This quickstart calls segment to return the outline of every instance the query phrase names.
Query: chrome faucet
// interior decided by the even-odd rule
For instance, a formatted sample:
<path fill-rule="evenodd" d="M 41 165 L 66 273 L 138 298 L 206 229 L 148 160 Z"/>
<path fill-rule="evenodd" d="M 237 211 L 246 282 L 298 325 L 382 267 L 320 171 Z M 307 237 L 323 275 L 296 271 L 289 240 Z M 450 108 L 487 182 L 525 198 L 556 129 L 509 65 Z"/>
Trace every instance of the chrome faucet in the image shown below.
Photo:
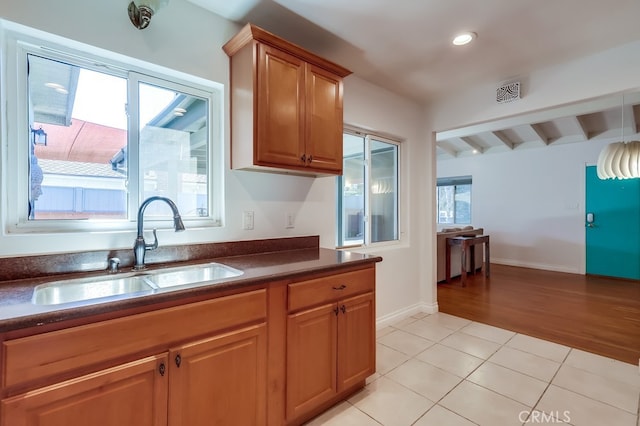
<path fill-rule="evenodd" d="M 154 244 L 146 244 L 143 234 L 143 215 L 147 205 L 154 201 L 163 201 L 167 203 L 173 212 L 174 228 L 176 232 L 185 230 L 185 228 L 177 207 L 174 202 L 168 198 L 159 196 L 153 196 L 146 199 L 139 207 L 137 219 L 137 236 L 133 247 L 134 255 L 134 270 L 141 270 L 146 268 L 144 260 L 146 251 L 155 249 L 158 247 L 158 243 L 156 229 L 153 229 L 154 240 Z"/>

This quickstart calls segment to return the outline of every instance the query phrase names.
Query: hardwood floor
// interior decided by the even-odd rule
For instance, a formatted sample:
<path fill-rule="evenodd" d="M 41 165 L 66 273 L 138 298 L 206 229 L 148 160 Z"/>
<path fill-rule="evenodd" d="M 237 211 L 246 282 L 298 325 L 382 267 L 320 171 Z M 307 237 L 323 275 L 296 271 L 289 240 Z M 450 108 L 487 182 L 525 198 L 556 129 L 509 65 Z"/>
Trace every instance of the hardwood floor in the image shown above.
<path fill-rule="evenodd" d="M 555 342 L 637 365 L 640 358 L 640 281 L 625 280 L 539 270 L 492 264 L 489 279 L 479 272 L 468 276 L 466 288 L 460 287 L 460 277 L 455 278 L 449 283 L 438 283 L 438 302 L 440 311 L 472 320 Z"/>

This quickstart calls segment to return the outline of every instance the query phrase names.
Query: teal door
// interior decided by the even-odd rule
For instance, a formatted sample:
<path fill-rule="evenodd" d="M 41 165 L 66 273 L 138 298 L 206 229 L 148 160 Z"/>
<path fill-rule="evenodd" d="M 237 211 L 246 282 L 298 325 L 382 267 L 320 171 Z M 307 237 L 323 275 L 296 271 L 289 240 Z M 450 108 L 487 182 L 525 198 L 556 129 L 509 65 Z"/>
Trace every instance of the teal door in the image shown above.
<path fill-rule="evenodd" d="M 586 166 L 586 173 L 586 273 L 590 274 L 640 280 L 640 179 L 614 180 L 600 180 L 596 173 L 596 166 Z"/>

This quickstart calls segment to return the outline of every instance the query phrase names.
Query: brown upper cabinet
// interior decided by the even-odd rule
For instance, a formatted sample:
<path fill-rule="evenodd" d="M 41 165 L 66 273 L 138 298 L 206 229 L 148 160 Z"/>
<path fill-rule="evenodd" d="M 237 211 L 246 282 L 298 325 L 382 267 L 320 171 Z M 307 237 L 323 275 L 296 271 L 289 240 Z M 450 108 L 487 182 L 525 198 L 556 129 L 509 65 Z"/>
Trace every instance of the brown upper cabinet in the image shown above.
<path fill-rule="evenodd" d="M 322 176 L 342 174 L 343 94 L 343 78 L 349 75 L 350 71 L 254 25 L 248 23 L 241 31 L 222 47 L 230 58 L 231 102 L 231 168 L 236 169 L 252 169 Z"/>

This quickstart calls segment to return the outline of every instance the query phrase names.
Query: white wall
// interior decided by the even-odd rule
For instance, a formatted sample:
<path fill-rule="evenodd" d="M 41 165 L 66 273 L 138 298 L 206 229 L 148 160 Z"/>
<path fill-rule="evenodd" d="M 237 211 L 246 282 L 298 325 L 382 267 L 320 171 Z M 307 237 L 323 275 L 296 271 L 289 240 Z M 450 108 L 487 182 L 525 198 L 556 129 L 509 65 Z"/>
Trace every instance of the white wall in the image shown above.
<path fill-rule="evenodd" d="M 491 261 L 496 263 L 573 273 L 584 273 L 585 257 L 585 228 L 584 224 L 585 204 L 585 165 L 594 165 L 604 142 L 594 143 L 578 143 L 529 149 L 448 160 L 438 162 L 438 176 L 472 175 L 472 223 L 478 227 L 483 227 L 491 239 Z"/>
<path fill-rule="evenodd" d="M 225 126 L 228 121 L 228 58 L 220 48 L 240 27 L 184 0 L 172 0 L 167 7 L 154 16 L 149 27 L 141 31 L 134 28 L 129 21 L 126 10 L 129 0 L 90 2 L 75 0 L 44 2 L 36 0 L 3 0 L 0 6 L 0 17 L 21 24 L 94 46 L 225 85 Z M 430 225 L 425 227 L 424 217 L 430 217 L 433 206 L 423 195 L 433 193 L 433 146 L 425 142 L 424 113 L 417 105 L 361 80 L 356 75 L 345 79 L 345 123 L 392 134 L 402 138 L 402 191 L 401 243 L 369 250 L 384 257 L 384 261 L 378 265 L 378 317 L 386 320 L 411 313 L 421 308 L 435 309 L 433 250 L 427 242 L 434 238 Z M 227 153 L 225 177 L 225 228 L 192 230 L 181 233 L 162 231 L 158 236 L 161 245 L 240 240 L 305 235 L 320 235 L 321 247 L 335 247 L 335 178 L 312 178 L 229 170 L 229 158 Z M 131 247 L 136 233 L 132 230 L 125 232 L 56 235 L 0 235 L 0 256 Z M 255 211 L 255 230 L 247 231 L 241 229 L 241 217 L 244 210 Z M 286 212 L 296 213 L 295 229 L 284 229 Z M 8 123 L 3 122 L 2 137 L 5 146 Z M 225 150 L 229 150 L 229 131 L 225 128 Z M 4 176 L 1 184 L 5 190 L 8 182 Z"/>
<path fill-rule="evenodd" d="M 601 149 L 610 140 L 525 149 L 437 161 L 437 177 L 464 175 L 473 175 L 472 196 L 472 221 L 475 227 L 485 227 L 485 232 L 491 235 L 491 262 L 576 273 L 585 273 L 585 229 L 584 225 L 585 181 L 585 164 L 594 165 Z M 640 87 L 640 41 L 547 69 L 522 77 L 524 91 L 522 99 L 512 103 L 499 105 L 494 102 L 496 84 L 484 85 L 433 104 L 428 113 L 437 130 L 445 130 L 568 104 L 609 94 L 634 90 Z"/>

